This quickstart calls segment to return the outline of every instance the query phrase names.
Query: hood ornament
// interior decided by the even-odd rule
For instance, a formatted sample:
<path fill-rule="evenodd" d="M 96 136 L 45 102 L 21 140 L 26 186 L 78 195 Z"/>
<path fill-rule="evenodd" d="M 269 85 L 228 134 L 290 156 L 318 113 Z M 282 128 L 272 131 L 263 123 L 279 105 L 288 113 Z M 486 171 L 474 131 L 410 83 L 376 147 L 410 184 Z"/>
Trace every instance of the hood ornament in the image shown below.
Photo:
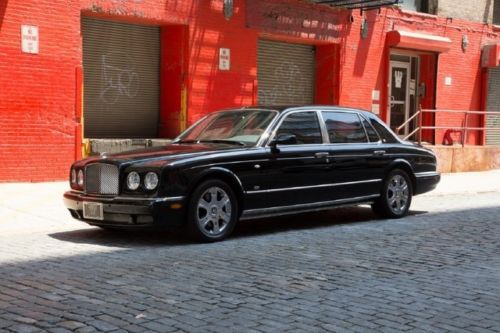
<path fill-rule="evenodd" d="M 106 159 L 108 157 L 106 152 L 102 152 L 101 151 L 100 156 L 102 159 Z"/>

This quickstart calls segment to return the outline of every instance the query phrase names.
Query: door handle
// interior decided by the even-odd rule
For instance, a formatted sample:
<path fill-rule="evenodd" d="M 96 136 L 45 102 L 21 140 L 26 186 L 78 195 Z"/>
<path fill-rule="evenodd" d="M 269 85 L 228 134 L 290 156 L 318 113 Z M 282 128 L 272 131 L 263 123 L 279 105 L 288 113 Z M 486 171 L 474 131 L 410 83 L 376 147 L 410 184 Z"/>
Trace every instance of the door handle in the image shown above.
<path fill-rule="evenodd" d="M 373 155 L 378 156 L 380 156 L 385 155 L 386 151 L 384 150 L 375 150 L 373 153 Z"/>
<path fill-rule="evenodd" d="M 317 152 L 316 154 L 315 152 L 315 157 L 318 158 L 326 158 L 330 155 L 329 154 L 328 152 Z"/>

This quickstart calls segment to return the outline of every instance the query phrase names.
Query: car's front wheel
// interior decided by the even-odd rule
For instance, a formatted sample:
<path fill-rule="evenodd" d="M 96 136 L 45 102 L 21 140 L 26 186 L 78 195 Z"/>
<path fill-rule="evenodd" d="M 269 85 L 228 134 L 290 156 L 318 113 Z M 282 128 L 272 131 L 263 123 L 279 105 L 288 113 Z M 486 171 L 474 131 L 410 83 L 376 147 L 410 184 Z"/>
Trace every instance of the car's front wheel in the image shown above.
<path fill-rule="evenodd" d="M 238 212 L 238 205 L 236 196 L 231 187 L 221 180 L 213 179 L 201 183 L 193 192 L 190 199 L 188 217 L 188 228 L 191 235 L 199 240 L 211 242 L 223 240 L 230 235 L 233 230 L 237 220 Z"/>
<path fill-rule="evenodd" d="M 390 172 L 384 181 L 384 183 L 381 195 L 372 206 L 373 211 L 379 216 L 387 218 L 400 218 L 407 215 L 411 204 L 413 191 L 412 188 L 412 184 L 407 173 L 399 169 L 395 169 Z"/>

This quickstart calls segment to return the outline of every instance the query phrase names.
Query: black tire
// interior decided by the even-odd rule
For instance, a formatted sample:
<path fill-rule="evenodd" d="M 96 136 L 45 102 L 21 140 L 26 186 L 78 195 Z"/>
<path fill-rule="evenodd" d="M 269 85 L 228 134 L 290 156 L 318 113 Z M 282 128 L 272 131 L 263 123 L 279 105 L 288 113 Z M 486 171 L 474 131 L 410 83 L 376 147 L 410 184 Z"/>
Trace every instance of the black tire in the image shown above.
<path fill-rule="evenodd" d="M 373 211 L 379 216 L 385 218 L 402 218 L 408 214 L 412 199 L 413 194 L 412 183 L 407 173 L 400 169 L 394 169 L 385 178 L 381 195 L 372 206 Z"/>
<path fill-rule="evenodd" d="M 213 242 L 222 240 L 226 238 L 232 233 L 238 218 L 238 204 L 236 195 L 230 186 L 222 180 L 212 179 L 204 182 L 197 186 L 190 198 L 188 209 L 188 215 L 187 228 L 190 236 L 197 240 L 208 242 Z"/>

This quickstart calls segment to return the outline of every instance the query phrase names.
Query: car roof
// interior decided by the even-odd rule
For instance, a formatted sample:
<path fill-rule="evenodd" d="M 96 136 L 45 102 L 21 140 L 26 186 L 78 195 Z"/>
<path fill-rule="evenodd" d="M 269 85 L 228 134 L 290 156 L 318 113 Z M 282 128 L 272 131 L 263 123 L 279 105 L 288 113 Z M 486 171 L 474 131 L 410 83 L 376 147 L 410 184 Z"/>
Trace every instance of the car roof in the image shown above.
<path fill-rule="evenodd" d="M 248 106 L 240 108 L 242 110 L 270 110 L 277 111 L 281 113 L 288 111 L 295 110 L 303 110 L 308 111 L 306 110 L 336 111 L 352 111 L 371 114 L 372 113 L 361 109 L 346 107 L 337 106 L 331 105 L 306 105 L 308 106 L 300 105 L 256 105 L 254 106 Z"/>

